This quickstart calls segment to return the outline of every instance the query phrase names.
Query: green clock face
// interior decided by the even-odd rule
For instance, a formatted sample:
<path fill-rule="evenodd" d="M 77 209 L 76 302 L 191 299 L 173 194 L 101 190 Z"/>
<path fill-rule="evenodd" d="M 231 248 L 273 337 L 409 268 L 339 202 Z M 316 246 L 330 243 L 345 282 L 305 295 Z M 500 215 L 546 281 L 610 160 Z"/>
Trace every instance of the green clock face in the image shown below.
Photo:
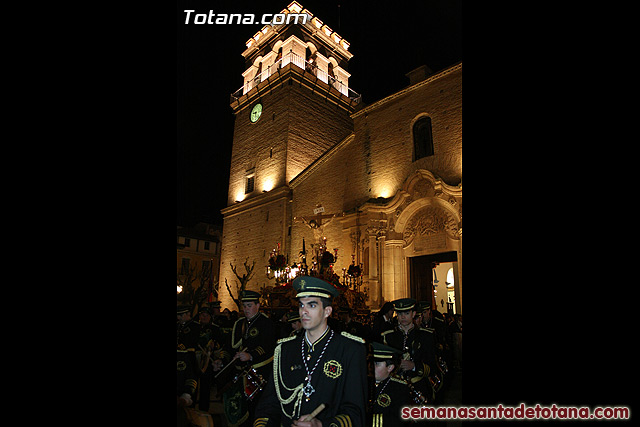
<path fill-rule="evenodd" d="M 255 123 L 260 117 L 262 112 L 262 107 L 261 103 L 257 103 L 253 108 L 250 114 L 250 118 L 251 122 Z"/>

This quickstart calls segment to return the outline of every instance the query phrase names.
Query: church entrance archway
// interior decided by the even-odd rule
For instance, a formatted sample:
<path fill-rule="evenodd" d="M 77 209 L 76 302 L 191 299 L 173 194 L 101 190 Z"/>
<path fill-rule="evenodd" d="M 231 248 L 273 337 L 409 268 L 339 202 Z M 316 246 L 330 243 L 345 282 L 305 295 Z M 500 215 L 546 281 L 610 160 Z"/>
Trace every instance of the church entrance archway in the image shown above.
<path fill-rule="evenodd" d="M 458 277 L 458 259 L 456 250 L 438 253 L 411 257 L 407 258 L 409 275 L 409 285 L 410 293 L 417 301 L 431 301 L 433 307 L 437 307 L 437 310 L 442 313 L 446 312 L 455 313 L 455 278 Z"/>

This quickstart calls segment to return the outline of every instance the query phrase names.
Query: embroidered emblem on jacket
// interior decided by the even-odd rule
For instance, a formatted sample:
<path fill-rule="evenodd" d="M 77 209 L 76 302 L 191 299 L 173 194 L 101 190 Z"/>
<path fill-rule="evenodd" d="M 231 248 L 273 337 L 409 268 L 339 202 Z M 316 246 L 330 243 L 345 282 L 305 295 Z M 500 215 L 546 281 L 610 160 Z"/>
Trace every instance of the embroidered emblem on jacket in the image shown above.
<path fill-rule="evenodd" d="M 325 362 L 323 370 L 326 376 L 330 378 L 335 379 L 339 377 L 341 375 L 342 371 L 342 367 L 338 361 L 334 360 L 330 360 L 326 362 Z"/>

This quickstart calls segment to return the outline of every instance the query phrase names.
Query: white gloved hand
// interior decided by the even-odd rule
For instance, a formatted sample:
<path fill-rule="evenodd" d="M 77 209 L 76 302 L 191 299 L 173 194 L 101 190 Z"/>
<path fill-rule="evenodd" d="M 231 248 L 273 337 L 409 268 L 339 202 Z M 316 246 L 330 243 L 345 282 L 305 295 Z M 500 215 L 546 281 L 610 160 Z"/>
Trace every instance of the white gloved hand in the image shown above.
<path fill-rule="evenodd" d="M 192 405 L 193 402 L 192 402 L 190 394 L 186 393 L 183 393 L 180 397 L 180 398 L 185 400 L 186 404 L 186 406 L 188 406 Z"/>

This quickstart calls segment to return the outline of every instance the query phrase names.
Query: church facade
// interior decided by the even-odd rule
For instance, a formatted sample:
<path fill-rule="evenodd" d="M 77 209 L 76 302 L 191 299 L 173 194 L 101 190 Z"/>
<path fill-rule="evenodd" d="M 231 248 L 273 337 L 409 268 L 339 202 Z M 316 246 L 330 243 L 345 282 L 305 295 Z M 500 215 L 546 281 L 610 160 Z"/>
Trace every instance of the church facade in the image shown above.
<path fill-rule="evenodd" d="M 299 262 L 304 240 L 308 253 L 325 242 L 327 250 L 337 255 L 333 270 L 340 275 L 352 264 L 361 266 L 363 287 L 369 308 L 376 310 L 386 301 L 407 297 L 431 301 L 441 310 L 462 313 L 462 63 L 430 75 L 422 68 L 410 73 L 411 85 L 368 106 L 363 105 L 360 96 L 349 87 L 347 65 L 350 58 L 349 43 L 296 2 L 292 2 L 283 12 L 309 14 L 308 22 L 266 26 L 249 40 L 243 55 L 246 61 L 243 86 L 231 96 L 231 106 L 236 117 L 230 172 L 228 206 L 222 210 L 224 216 L 220 273 L 220 300 L 223 307 L 235 308 L 224 284 L 225 278 L 234 294 L 237 278 L 230 268 L 232 264 L 242 274 L 244 262 L 255 267 L 246 289 L 258 290 L 274 283 L 267 276 L 268 259 L 274 247 L 287 257 L 288 264 Z"/>

